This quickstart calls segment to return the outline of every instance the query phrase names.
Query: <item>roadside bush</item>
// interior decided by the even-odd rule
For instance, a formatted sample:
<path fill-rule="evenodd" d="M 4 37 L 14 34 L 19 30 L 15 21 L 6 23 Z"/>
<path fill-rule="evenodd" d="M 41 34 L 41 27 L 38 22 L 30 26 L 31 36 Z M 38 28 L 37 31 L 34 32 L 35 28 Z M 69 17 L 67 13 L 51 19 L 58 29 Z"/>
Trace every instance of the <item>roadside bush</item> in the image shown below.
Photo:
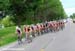
<path fill-rule="evenodd" d="M 6 27 L 16 25 L 10 20 L 10 16 L 6 16 L 6 17 L 2 19 L 1 24 L 2 24 Z"/>

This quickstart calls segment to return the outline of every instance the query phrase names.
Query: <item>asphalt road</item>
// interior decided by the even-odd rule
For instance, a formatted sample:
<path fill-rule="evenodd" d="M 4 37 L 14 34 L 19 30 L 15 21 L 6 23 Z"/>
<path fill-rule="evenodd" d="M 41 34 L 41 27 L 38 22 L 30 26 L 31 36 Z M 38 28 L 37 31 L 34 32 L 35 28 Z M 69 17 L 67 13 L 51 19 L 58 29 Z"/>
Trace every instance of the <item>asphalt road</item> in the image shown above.
<path fill-rule="evenodd" d="M 22 45 L 18 45 L 17 42 L 11 43 L 13 44 L 8 45 L 3 48 L 4 47 L 0 48 L 1 51 L 75 51 L 75 24 L 71 23 L 67 23 L 65 28 L 62 32 L 62 30 L 58 32 L 54 33 L 50 33 L 37 37 L 33 39 L 33 42 L 28 44 L 29 43 L 23 42 L 23 44 Z"/>

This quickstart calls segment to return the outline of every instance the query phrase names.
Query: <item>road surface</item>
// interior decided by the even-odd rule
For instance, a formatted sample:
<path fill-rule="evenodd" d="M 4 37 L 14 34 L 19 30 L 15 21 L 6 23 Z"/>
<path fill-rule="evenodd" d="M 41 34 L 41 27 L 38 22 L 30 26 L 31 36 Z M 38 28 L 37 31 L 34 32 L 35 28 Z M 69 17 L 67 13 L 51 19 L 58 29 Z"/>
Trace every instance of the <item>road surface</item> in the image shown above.
<path fill-rule="evenodd" d="M 28 44 L 28 43 L 23 42 L 23 44 L 19 45 L 18 46 L 17 42 L 11 43 L 11 44 L 4 47 L 5 48 L 1 47 L 0 50 L 3 51 L 75 51 L 75 24 L 73 23 L 67 23 L 65 28 L 62 32 L 62 30 L 58 32 L 54 33 L 48 33 L 44 35 L 37 37 L 33 39 L 33 42 Z"/>

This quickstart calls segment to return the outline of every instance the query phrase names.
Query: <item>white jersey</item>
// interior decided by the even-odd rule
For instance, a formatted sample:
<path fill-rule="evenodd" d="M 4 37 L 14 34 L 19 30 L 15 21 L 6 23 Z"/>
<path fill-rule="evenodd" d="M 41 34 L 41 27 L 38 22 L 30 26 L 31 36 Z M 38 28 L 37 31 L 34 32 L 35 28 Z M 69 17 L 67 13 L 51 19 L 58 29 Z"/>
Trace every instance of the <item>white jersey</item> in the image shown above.
<path fill-rule="evenodd" d="M 17 25 L 16 30 L 16 31 L 19 35 L 21 32 L 21 27 L 20 29 Z"/>

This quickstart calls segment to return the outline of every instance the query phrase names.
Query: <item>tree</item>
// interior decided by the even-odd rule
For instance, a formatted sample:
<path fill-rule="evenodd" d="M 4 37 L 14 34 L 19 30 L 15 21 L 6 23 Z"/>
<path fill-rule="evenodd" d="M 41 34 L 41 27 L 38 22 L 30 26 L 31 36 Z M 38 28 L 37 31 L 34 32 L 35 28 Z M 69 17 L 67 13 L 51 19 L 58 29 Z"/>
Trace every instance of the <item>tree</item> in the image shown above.
<path fill-rule="evenodd" d="M 70 18 L 74 19 L 75 18 L 75 14 L 74 12 L 71 16 L 70 14 Z"/>
<path fill-rule="evenodd" d="M 33 17 L 32 16 L 35 11 L 37 7 L 37 4 L 39 0 L 10 0 L 10 6 L 8 10 L 11 11 L 12 14 L 14 18 L 13 19 L 16 24 L 17 22 L 17 25 L 21 26 L 19 25 L 29 17 Z M 36 4 L 36 2 L 37 2 L 37 3 Z"/>
<path fill-rule="evenodd" d="M 42 20 L 43 21 L 48 20 L 48 21 L 56 19 L 54 20 L 58 19 L 56 20 L 61 19 L 62 19 L 66 17 L 67 17 L 67 16 L 61 3 L 60 0 L 40 0 L 39 4 L 37 5 L 39 5 L 37 9 L 35 10 L 37 10 L 37 14 L 35 15 L 38 15 L 37 18 Z"/>
<path fill-rule="evenodd" d="M 7 10 L 8 5 L 9 7 L 9 0 L 0 0 L 0 18 L 6 17 L 5 16 Z"/>
<path fill-rule="evenodd" d="M 11 19 L 12 21 L 16 23 L 16 25 L 20 25 L 19 26 L 22 24 L 26 24 L 23 22 L 30 22 L 31 23 L 36 22 L 40 22 L 48 20 L 48 21 L 52 20 L 56 20 L 57 18 L 57 20 L 61 18 L 61 19 L 67 16 L 66 15 L 66 14 L 60 1 L 61 0 L 3 0 L 5 1 L 1 0 L 2 1 L 1 4 L 0 8 L 8 14 L 12 16 Z"/>

